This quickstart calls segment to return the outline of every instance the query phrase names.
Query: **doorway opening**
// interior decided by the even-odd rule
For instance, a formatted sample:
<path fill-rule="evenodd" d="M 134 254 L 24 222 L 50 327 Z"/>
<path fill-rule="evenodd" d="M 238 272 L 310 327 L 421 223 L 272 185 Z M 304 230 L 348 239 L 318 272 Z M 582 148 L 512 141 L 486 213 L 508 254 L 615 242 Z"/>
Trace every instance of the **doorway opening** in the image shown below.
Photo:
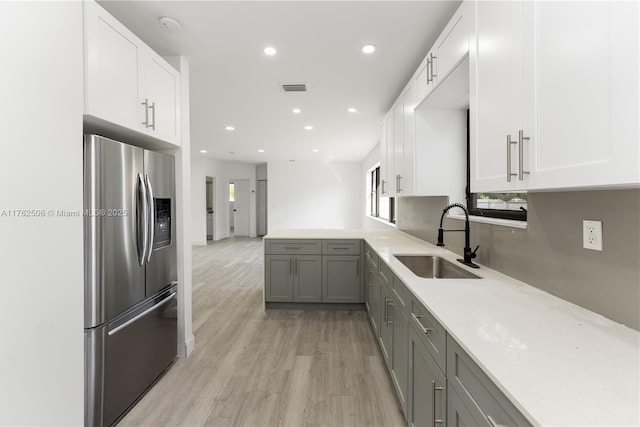
<path fill-rule="evenodd" d="M 216 240 L 215 222 L 215 178 L 206 176 L 206 231 L 207 241 Z"/>
<path fill-rule="evenodd" d="M 229 233 L 229 237 L 238 236 L 249 236 L 250 204 L 250 181 L 247 179 L 230 179 L 228 183 L 229 225 L 228 229 Z"/>

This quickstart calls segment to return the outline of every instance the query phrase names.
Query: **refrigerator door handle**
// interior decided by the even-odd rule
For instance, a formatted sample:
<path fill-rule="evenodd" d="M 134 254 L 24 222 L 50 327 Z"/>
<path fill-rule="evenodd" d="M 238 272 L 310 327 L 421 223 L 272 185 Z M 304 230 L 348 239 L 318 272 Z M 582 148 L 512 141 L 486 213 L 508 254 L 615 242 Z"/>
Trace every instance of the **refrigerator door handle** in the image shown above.
<path fill-rule="evenodd" d="M 176 296 L 177 292 L 172 292 L 170 295 L 158 303 L 149 308 L 121 325 L 108 332 L 108 335 L 111 336 L 135 322 L 145 316 L 149 313 L 159 308 L 167 303 Z"/>
<path fill-rule="evenodd" d="M 140 266 L 144 266 L 147 251 L 148 241 L 148 206 L 147 208 L 148 200 L 147 189 L 142 174 L 138 174 L 138 196 L 136 202 L 136 213 L 137 221 L 136 225 L 137 233 L 138 261 Z"/>
<path fill-rule="evenodd" d="M 145 175 L 146 184 L 147 188 L 147 198 L 148 222 L 148 249 L 147 262 L 150 261 L 153 250 L 155 226 L 155 204 L 153 194 L 153 189 L 148 175 Z"/>

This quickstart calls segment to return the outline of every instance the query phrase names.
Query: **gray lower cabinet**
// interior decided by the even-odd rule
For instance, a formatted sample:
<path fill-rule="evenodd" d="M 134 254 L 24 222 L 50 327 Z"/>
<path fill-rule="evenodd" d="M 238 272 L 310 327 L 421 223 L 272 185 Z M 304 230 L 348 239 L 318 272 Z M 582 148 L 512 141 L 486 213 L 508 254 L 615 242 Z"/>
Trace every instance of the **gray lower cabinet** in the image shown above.
<path fill-rule="evenodd" d="M 513 404 L 498 388 L 493 382 L 475 363 L 466 353 L 455 340 L 447 336 L 447 374 L 449 398 L 448 411 L 452 425 L 463 425 L 470 416 L 472 425 L 501 426 L 528 426 L 532 425 Z"/>
<path fill-rule="evenodd" d="M 265 255 L 265 300 L 268 302 L 288 302 L 293 301 L 293 265 L 293 255 Z"/>
<path fill-rule="evenodd" d="M 376 267 L 367 261 L 365 283 L 365 293 L 366 291 L 365 299 L 367 312 L 375 335 L 378 336 L 380 319 L 379 300 L 380 302 L 380 289 L 377 270 Z"/>
<path fill-rule="evenodd" d="M 293 281 L 293 302 L 322 302 L 322 289 L 321 256 L 317 255 L 295 255 L 293 264 L 294 268 Z"/>
<path fill-rule="evenodd" d="M 321 255 L 265 255 L 265 301 L 270 302 L 321 302 Z"/>
<path fill-rule="evenodd" d="M 362 302 L 362 279 L 360 269 L 361 259 L 361 255 L 333 255 L 322 257 L 322 302 L 335 303 L 358 303 Z"/>
<path fill-rule="evenodd" d="M 398 302 L 394 298 L 393 294 L 386 285 L 380 285 L 381 305 L 380 336 L 379 341 L 385 361 L 393 382 L 394 387 L 403 412 L 406 414 L 407 406 L 408 374 L 408 325 L 407 318 L 398 306 Z"/>
<path fill-rule="evenodd" d="M 409 329 L 409 364 L 408 375 L 409 379 L 408 396 L 407 421 L 410 427 L 416 427 L 440 425 L 447 425 L 446 411 L 447 405 L 446 378 L 427 349 L 421 336 L 422 332 L 412 325 Z M 473 422 L 467 425 L 474 425 Z"/>

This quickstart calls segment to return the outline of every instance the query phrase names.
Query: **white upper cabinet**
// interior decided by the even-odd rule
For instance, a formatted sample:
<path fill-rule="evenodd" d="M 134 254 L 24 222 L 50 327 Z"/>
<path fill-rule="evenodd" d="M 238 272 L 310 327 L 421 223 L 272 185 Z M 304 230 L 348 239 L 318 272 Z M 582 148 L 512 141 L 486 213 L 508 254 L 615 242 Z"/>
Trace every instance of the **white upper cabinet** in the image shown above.
<path fill-rule="evenodd" d="M 163 59 L 153 52 L 148 51 L 145 63 L 144 78 L 141 82 L 141 113 L 146 117 L 143 121 L 145 128 L 151 135 L 166 141 L 179 141 L 178 131 L 179 115 L 179 86 L 180 82 L 179 73 Z"/>
<path fill-rule="evenodd" d="M 638 2 L 531 2 L 476 2 L 477 31 L 470 55 L 471 79 L 470 83 L 471 125 L 471 191 L 478 192 L 638 186 L 640 182 L 638 118 L 640 112 L 638 106 Z"/>
<path fill-rule="evenodd" d="M 94 2 L 85 2 L 85 113 L 133 129 L 138 129 L 138 111 L 139 107 L 138 86 L 138 69 L 140 61 L 141 48 L 134 35 Z"/>
<path fill-rule="evenodd" d="M 640 119 L 639 102 L 639 3 L 611 1 L 577 2 L 541 2 L 536 3 L 535 107 L 537 143 L 531 145 L 530 158 L 532 168 L 529 189 L 570 188 L 574 187 L 627 186 L 640 183 L 639 123 Z"/>
<path fill-rule="evenodd" d="M 533 4 L 529 2 L 512 1 L 504 2 L 489 2 L 480 1 L 473 3 L 476 7 L 477 37 L 470 56 L 470 132 L 471 146 L 470 155 L 472 192 L 511 191 L 526 188 L 524 165 L 522 178 L 517 176 L 519 169 L 519 131 L 523 130 L 522 145 L 529 144 L 535 140 L 532 134 L 533 124 L 526 121 L 527 108 L 533 101 L 532 64 L 528 57 L 532 55 L 532 39 L 524 37 L 533 31 Z"/>
<path fill-rule="evenodd" d="M 431 92 L 438 83 L 444 80 L 447 76 L 465 57 L 468 53 L 469 49 L 469 45 L 472 5 L 468 2 L 463 2 L 452 17 L 419 67 L 414 77 L 415 85 L 415 93 L 414 97 L 418 104 Z"/>
<path fill-rule="evenodd" d="M 127 129 L 137 131 L 174 144 L 179 146 L 179 73 L 131 32 L 95 2 L 89 1 L 83 3 L 85 8 L 84 40 L 85 52 L 85 114 Z"/>

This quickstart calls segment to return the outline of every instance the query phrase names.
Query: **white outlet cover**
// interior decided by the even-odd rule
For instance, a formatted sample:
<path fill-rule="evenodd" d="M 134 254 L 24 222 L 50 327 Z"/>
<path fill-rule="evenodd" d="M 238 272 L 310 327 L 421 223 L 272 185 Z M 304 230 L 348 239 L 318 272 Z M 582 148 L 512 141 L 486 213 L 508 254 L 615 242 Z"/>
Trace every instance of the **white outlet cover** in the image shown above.
<path fill-rule="evenodd" d="M 583 248 L 598 251 L 602 251 L 602 222 L 593 220 L 583 220 Z"/>

